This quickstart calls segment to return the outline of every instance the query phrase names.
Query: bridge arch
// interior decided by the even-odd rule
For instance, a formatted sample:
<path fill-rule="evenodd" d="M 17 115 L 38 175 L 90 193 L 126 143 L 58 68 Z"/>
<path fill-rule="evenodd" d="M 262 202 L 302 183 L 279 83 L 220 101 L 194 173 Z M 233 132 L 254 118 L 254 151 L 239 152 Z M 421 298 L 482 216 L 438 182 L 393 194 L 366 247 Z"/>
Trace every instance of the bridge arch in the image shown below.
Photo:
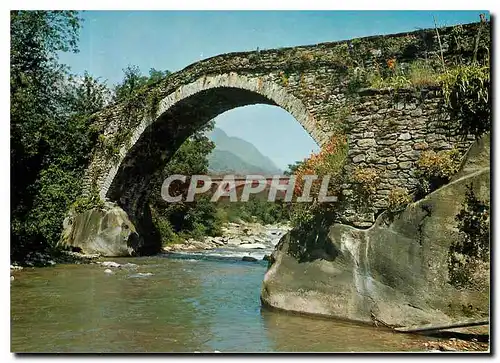
<path fill-rule="evenodd" d="M 205 124 L 219 115 L 232 109 L 248 105 L 263 104 L 278 106 L 290 113 L 319 145 L 326 139 L 322 132 L 316 125 L 316 120 L 303 102 L 273 78 L 262 76 L 248 76 L 230 72 L 216 75 L 204 75 L 191 82 L 181 85 L 161 99 L 154 114 L 145 110 L 136 124 L 131 130 L 127 130 L 127 138 L 121 141 L 118 153 L 113 160 L 101 149 L 96 149 L 84 181 L 89 194 L 89 186 L 96 188 L 101 199 L 116 202 L 128 215 L 137 228 L 139 233 L 143 230 L 151 227 L 147 204 L 155 177 L 185 140 Z M 126 127 L 118 121 L 105 127 L 104 135 L 112 136 L 122 132 Z M 125 117 L 122 110 L 114 112 L 114 118 Z M 140 225 L 149 226 L 141 229 Z"/>
<path fill-rule="evenodd" d="M 102 199 L 117 200 L 137 189 L 137 180 L 133 180 L 134 186 L 126 182 L 126 178 L 138 173 L 152 175 L 160 166 L 165 164 L 182 143 L 193 133 L 204 124 L 222 113 L 235 108 L 255 104 L 265 104 L 279 106 L 291 114 L 304 128 L 319 145 L 324 141 L 324 135 L 315 127 L 316 121 L 302 101 L 275 82 L 264 80 L 259 77 L 249 77 L 234 73 L 200 77 L 195 81 L 179 87 L 160 101 L 154 117 L 144 117 L 137 127 L 131 132 L 130 139 L 121 146 L 118 162 L 113 163 L 101 178 L 99 189 L 99 194 Z M 149 156 L 143 154 L 147 148 Z M 156 163 L 150 158 L 156 158 Z"/>

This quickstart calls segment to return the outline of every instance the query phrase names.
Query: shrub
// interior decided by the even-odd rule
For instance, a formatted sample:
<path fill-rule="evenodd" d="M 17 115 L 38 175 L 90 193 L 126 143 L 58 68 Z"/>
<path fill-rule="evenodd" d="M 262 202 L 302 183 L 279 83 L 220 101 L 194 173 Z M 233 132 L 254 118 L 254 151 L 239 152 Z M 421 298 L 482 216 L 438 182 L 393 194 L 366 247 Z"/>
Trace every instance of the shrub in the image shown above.
<path fill-rule="evenodd" d="M 352 180 L 358 185 L 360 190 L 363 194 L 372 195 L 376 192 L 378 185 L 380 181 L 379 173 L 375 169 L 371 168 L 363 168 L 359 167 L 354 170 L 352 176 Z"/>
<path fill-rule="evenodd" d="M 429 86 L 434 86 L 439 84 L 439 78 L 440 74 L 436 70 L 429 62 L 421 60 L 417 60 L 409 65 L 408 76 L 410 83 L 414 86 L 420 87 Z"/>
<path fill-rule="evenodd" d="M 490 79 L 490 69 L 489 65 L 480 65 L 475 63 L 470 65 L 459 65 L 445 72 L 439 79 L 441 85 L 444 98 L 444 108 L 450 115 L 453 122 L 452 126 L 461 136 L 473 135 L 478 138 L 491 129 Z"/>
<path fill-rule="evenodd" d="M 304 188 L 304 175 L 317 175 L 318 177 L 312 184 L 309 195 L 314 199 L 309 203 L 295 203 L 291 209 L 291 223 L 296 226 L 307 222 L 312 218 L 325 213 L 330 213 L 331 203 L 318 203 L 317 199 L 323 178 L 322 177 L 329 175 L 330 179 L 327 192 L 327 195 L 338 195 L 344 179 L 342 171 L 346 160 L 348 147 L 347 143 L 347 139 L 345 135 L 334 135 L 322 148 L 319 153 L 313 154 L 297 167 L 295 171 L 296 180 L 294 194 L 295 197 L 301 196 Z"/>
<path fill-rule="evenodd" d="M 393 189 L 392 189 L 388 195 L 388 210 L 391 212 L 396 212 L 400 211 L 405 208 L 408 204 L 412 202 L 412 198 L 411 198 L 407 189 L 398 187 Z"/>
<path fill-rule="evenodd" d="M 285 72 L 281 71 L 279 74 L 281 78 L 281 82 L 284 87 L 287 87 L 289 83 L 289 77 Z"/>
<path fill-rule="evenodd" d="M 461 155 L 458 149 L 437 152 L 431 151 L 426 151 L 422 153 L 417 163 L 418 168 L 417 175 L 420 185 L 420 192 L 425 195 L 435 190 L 442 185 L 448 183 L 450 179 L 459 169 L 461 161 Z"/>
<path fill-rule="evenodd" d="M 401 64 L 397 63 L 396 59 L 392 58 L 387 61 L 387 69 L 377 69 L 366 76 L 369 84 L 374 88 L 391 88 L 395 89 L 413 87 L 423 87 L 439 84 L 440 74 L 432 65 L 430 61 L 418 60 L 408 64 Z"/>
<path fill-rule="evenodd" d="M 159 217 L 157 215 L 153 215 L 153 224 L 160 234 L 162 245 L 174 244 L 178 243 L 182 243 L 182 238 L 177 235 L 174 231 L 172 226 L 168 219 Z"/>
<path fill-rule="evenodd" d="M 322 148 L 319 153 L 313 154 L 300 165 L 295 172 L 296 177 L 295 190 L 295 194 L 299 196 L 302 194 L 304 183 L 304 175 L 317 175 L 319 178 L 314 181 L 311 190 L 311 195 L 317 195 L 321 184 L 321 177 L 328 175 L 331 175 L 330 187 L 329 191 L 338 187 L 339 185 L 334 181 L 338 180 L 345 162 L 347 154 L 347 140 L 345 136 L 336 136 L 334 135 Z"/>

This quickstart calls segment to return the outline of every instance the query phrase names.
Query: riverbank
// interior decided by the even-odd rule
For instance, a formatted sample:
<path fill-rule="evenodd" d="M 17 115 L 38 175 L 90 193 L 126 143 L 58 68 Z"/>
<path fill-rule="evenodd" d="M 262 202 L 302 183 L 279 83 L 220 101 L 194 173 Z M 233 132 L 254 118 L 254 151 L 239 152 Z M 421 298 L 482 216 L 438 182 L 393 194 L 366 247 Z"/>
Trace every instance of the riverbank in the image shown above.
<path fill-rule="evenodd" d="M 169 254 L 188 252 L 202 252 L 223 250 L 229 254 L 242 255 L 242 259 L 249 261 L 266 258 L 268 258 L 283 235 L 284 235 L 292 228 L 286 224 L 263 225 L 258 223 L 242 223 L 227 223 L 222 229 L 222 236 L 214 237 L 206 237 L 200 240 L 190 238 L 179 244 L 172 244 L 163 247 L 163 252 Z"/>

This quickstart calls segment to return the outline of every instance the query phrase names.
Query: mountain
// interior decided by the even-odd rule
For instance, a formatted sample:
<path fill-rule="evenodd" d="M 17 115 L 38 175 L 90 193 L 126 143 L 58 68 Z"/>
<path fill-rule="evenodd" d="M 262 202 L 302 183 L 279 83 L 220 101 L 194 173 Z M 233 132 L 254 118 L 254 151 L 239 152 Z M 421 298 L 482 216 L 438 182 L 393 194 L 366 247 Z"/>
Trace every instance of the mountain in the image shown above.
<path fill-rule="evenodd" d="M 215 143 L 216 147 L 209 156 L 209 169 L 214 172 L 230 172 L 238 174 L 267 174 L 271 175 L 276 174 L 282 174 L 282 171 L 275 165 L 271 159 L 261 153 L 254 145 L 249 142 L 237 137 L 228 136 L 224 131 L 218 128 L 213 128 L 215 129 L 207 136 Z"/>

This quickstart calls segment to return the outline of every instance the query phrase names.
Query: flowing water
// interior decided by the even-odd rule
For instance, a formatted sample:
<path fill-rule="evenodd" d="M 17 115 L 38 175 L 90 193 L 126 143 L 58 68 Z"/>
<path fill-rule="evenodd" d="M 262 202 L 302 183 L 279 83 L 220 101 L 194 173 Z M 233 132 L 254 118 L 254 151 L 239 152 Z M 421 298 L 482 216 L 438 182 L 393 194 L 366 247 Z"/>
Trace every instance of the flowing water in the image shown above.
<path fill-rule="evenodd" d="M 164 256 L 112 259 L 121 264 L 132 263 L 138 265 L 112 269 L 113 274 L 104 273 L 105 267 L 96 264 L 86 265 L 58 265 L 54 267 L 27 269 L 14 273 L 15 279 L 11 283 L 11 351 L 16 352 L 274 352 L 404 351 L 409 350 L 422 350 L 423 337 L 392 333 L 386 330 L 350 323 L 295 315 L 262 309 L 259 298 L 262 280 L 267 267 L 267 262 L 248 262 L 220 253 L 216 254 L 180 255 L 175 258 Z"/>

